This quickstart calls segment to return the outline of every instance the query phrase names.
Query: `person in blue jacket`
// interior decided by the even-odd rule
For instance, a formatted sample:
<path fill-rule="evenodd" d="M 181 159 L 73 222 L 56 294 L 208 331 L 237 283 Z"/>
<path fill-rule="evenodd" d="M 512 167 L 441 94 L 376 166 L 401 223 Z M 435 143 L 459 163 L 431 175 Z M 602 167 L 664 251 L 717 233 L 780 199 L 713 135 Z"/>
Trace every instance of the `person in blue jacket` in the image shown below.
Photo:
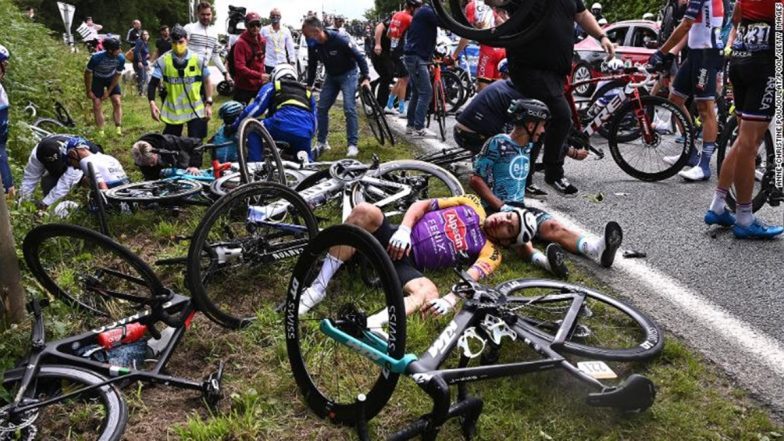
<path fill-rule="evenodd" d="M 343 108 L 346 119 L 346 126 L 348 146 L 347 156 L 352 157 L 358 155 L 358 120 L 355 95 L 358 82 L 361 82 L 361 87 L 369 87 L 369 69 L 365 57 L 348 34 L 325 28 L 317 17 L 307 17 L 303 23 L 302 30 L 308 45 L 308 61 L 307 86 L 313 87 L 319 60 L 324 64 L 326 74 L 318 102 L 318 132 L 317 137 L 319 150 L 329 150 L 327 139 L 329 120 L 328 111 L 335 102 L 339 92 L 343 93 Z M 359 77 L 357 73 L 357 65 L 360 71 Z"/>
<path fill-rule="evenodd" d="M 8 136 L 9 118 L 9 102 L 7 94 L 1 83 L 0 85 L 0 177 L 2 181 L 4 192 L 9 199 L 14 197 L 16 191 L 8 160 L 6 145 Z M 4 78 L 10 55 L 9 51 L 4 46 L 0 45 L 0 81 Z"/>
<path fill-rule="evenodd" d="M 316 102 L 311 93 L 305 85 L 297 81 L 297 76 L 295 68 L 288 64 L 279 64 L 273 70 L 271 80 L 261 88 L 256 97 L 243 111 L 231 126 L 231 133 L 236 133 L 243 120 L 249 117 L 258 118 L 266 112 L 268 116 L 262 121 L 265 127 L 276 141 L 282 141 L 288 143 L 292 153 L 296 154 L 300 160 L 311 160 L 316 159 L 311 151 L 311 142 L 316 129 Z M 260 161 L 263 155 L 262 140 L 258 134 L 252 132 L 248 137 L 248 160 L 252 162 Z"/>

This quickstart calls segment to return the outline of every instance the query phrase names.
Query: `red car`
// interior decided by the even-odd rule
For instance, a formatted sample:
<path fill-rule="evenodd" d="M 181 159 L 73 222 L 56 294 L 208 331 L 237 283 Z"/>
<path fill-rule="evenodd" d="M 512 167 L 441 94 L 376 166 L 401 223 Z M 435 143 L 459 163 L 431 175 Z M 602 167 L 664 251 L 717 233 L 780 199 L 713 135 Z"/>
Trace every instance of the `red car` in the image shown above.
<path fill-rule="evenodd" d="M 660 27 L 657 22 L 646 20 L 628 20 L 605 26 L 604 31 L 612 42 L 616 45 L 616 56 L 629 65 L 646 64 L 649 58 L 658 48 L 658 35 Z M 587 37 L 574 45 L 574 50 L 572 68 L 572 81 L 575 82 L 601 76 L 601 64 L 606 56 L 598 41 L 591 37 Z M 590 96 L 595 88 L 595 83 L 578 87 L 575 91 L 579 96 Z"/>

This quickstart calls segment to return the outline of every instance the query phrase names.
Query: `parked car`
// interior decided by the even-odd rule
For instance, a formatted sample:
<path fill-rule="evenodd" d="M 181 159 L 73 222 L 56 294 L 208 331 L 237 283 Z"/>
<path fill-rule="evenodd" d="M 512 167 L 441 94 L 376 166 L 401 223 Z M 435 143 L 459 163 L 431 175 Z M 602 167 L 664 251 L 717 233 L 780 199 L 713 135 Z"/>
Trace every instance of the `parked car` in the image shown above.
<path fill-rule="evenodd" d="M 659 23 L 653 21 L 645 20 L 628 20 L 609 25 L 603 29 L 608 37 L 616 46 L 616 56 L 629 65 L 646 64 L 649 58 L 658 48 Z M 580 81 L 601 76 L 601 65 L 606 56 L 599 42 L 592 37 L 588 37 L 575 44 L 574 49 L 571 78 L 573 82 Z M 595 84 L 589 84 L 577 88 L 575 92 L 582 96 L 589 96 L 595 91 Z"/>

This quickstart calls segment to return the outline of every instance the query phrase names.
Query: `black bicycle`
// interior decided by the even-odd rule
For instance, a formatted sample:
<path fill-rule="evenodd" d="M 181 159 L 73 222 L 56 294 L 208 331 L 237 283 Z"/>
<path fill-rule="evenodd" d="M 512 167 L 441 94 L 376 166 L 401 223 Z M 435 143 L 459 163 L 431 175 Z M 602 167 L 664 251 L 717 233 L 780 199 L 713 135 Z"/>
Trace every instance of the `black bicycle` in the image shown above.
<path fill-rule="evenodd" d="M 53 342 L 45 342 L 43 309 L 50 302 L 33 298 L 27 309 L 33 314 L 32 347 L 29 355 L 14 368 L 5 372 L 0 400 L 0 439 L 63 439 L 66 433 L 70 438 L 106 441 L 121 439 L 128 417 L 127 407 L 119 390 L 137 381 L 160 384 L 199 391 L 209 406 L 214 406 L 221 397 L 222 364 L 204 382 L 170 376 L 165 373 L 166 366 L 194 316 L 195 310 L 189 298 L 176 294 L 164 287 L 149 267 L 134 254 L 109 238 L 79 226 L 49 223 L 35 228 L 26 237 L 23 244 L 25 261 L 38 282 L 55 297 L 89 313 L 91 331 Z M 142 327 L 159 345 L 154 366 L 146 371 L 141 365 L 151 342 L 142 340 L 107 349 L 101 337 L 109 333 L 119 334 L 116 340 L 128 338 L 127 330 Z M 131 349 L 142 354 L 133 355 L 122 349 Z M 160 324 L 167 327 L 163 332 L 157 329 Z M 106 325 L 107 319 L 116 319 L 113 323 Z"/>
<path fill-rule="evenodd" d="M 387 139 L 393 145 L 395 145 L 395 139 L 386 119 L 384 111 L 376 99 L 371 88 L 360 86 L 358 92 L 362 108 L 372 133 L 380 145 L 384 145 Z"/>
<path fill-rule="evenodd" d="M 336 423 L 358 426 L 362 438 L 366 420 L 378 414 L 391 397 L 401 373 L 410 376 L 433 400 L 432 411 L 389 438 L 395 440 L 409 439 L 421 434 L 425 440 L 434 440 L 445 420 L 457 416 L 462 417 L 464 436 L 471 437 L 482 406 L 482 400 L 467 395 L 465 383 L 558 368 L 564 369 L 594 390 L 586 399 L 588 405 L 612 407 L 626 411 L 642 411 L 654 404 L 655 388 L 651 380 L 634 373 L 622 382 L 610 385 L 604 379 L 618 378 L 604 360 L 625 362 L 648 360 L 663 349 L 663 333 L 651 319 L 627 304 L 591 289 L 558 281 L 527 279 L 510 280 L 492 288 L 473 282 L 465 272 L 459 272 L 461 280 L 451 291 L 463 299 L 462 308 L 421 357 L 406 353 L 406 319 L 401 288 L 390 258 L 375 238 L 367 232 L 351 225 L 338 225 L 326 229 L 316 236 L 302 253 L 292 274 L 285 305 L 285 333 L 290 364 L 301 393 L 313 412 Z M 330 280 L 325 296 L 303 316 L 297 312 L 303 295 L 320 273 L 329 252 L 339 251 L 342 246 L 356 249 L 353 259 L 365 260 L 367 270 L 379 283 L 370 285 L 340 268 Z M 541 359 L 524 362 L 499 350 L 506 340 L 520 342 L 538 354 Z M 462 350 L 457 369 L 440 368 L 457 346 Z M 450 390 L 451 385 L 458 385 L 458 401 L 451 405 Z M 590 360 L 574 364 L 564 354 L 576 355 Z M 371 327 L 370 323 L 380 323 L 378 317 L 387 315 L 383 327 Z M 511 361 L 499 363 L 501 355 L 513 357 Z M 478 359 L 480 366 L 468 367 L 472 359 Z"/>

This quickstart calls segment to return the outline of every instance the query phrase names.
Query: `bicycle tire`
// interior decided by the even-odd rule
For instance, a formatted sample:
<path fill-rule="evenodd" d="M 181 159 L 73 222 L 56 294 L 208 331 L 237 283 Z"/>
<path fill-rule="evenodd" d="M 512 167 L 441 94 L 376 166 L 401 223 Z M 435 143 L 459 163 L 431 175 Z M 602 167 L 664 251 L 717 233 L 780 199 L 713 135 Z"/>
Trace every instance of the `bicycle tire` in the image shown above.
<path fill-rule="evenodd" d="M 637 102 L 632 100 L 623 105 L 614 115 L 609 130 L 608 145 L 613 158 L 622 170 L 634 178 L 644 181 L 659 181 L 676 175 L 687 162 L 694 140 L 691 122 L 684 112 L 669 100 L 654 96 L 641 96 L 640 101 L 645 111 L 644 117 L 647 128 L 640 129 L 640 134 L 650 131 L 655 142 L 651 145 L 646 144 L 640 135 L 634 139 L 643 140 L 642 151 L 650 159 L 649 163 L 659 167 L 653 171 L 643 170 L 638 167 L 639 162 L 632 164 L 629 146 L 619 146 L 620 141 L 618 135 L 621 125 L 628 117 L 628 113 L 635 115 Z M 665 118 L 674 126 L 669 128 L 671 134 L 660 134 L 653 130 L 651 121 L 658 112 L 669 112 L 669 118 Z M 664 163 L 662 157 L 680 153 L 679 159 L 672 165 Z M 676 142 L 674 137 L 679 133 L 683 133 L 686 139 L 682 146 Z M 662 141 L 669 143 L 670 151 L 664 151 Z M 640 121 L 634 116 L 635 121 Z"/>
<path fill-rule="evenodd" d="M 408 196 L 395 202 L 398 211 L 405 212 L 410 204 L 418 200 L 442 197 L 458 196 L 464 194 L 464 190 L 459 180 L 450 172 L 434 164 L 415 160 L 396 160 L 381 164 L 377 170 L 371 171 L 368 175 L 372 177 L 385 177 L 394 182 L 403 182 L 411 185 L 415 188 Z M 374 202 L 379 196 L 367 197 L 366 194 L 371 193 L 360 182 L 352 190 L 351 198 L 352 208 L 362 202 Z M 429 185 L 429 179 L 418 179 L 418 175 L 410 176 L 394 176 L 393 173 L 407 171 L 421 172 L 440 181 L 439 188 L 434 189 L 440 194 L 432 194 Z M 384 195 L 383 190 L 378 189 L 379 194 Z"/>
<path fill-rule="evenodd" d="M 501 283 L 495 288 L 506 297 L 511 305 L 519 304 L 523 312 L 517 314 L 528 323 L 533 334 L 549 341 L 554 341 L 554 332 L 576 298 L 575 292 L 584 294 L 588 305 L 588 309 L 581 309 L 574 328 L 563 344 L 562 350 L 572 354 L 596 359 L 618 361 L 638 361 L 647 360 L 659 354 L 663 348 L 664 336 L 659 326 L 646 315 L 626 303 L 589 288 L 554 280 L 518 279 Z M 619 329 L 624 329 L 629 335 L 620 336 L 627 344 L 623 347 L 609 347 L 596 345 L 592 342 L 602 339 L 619 339 Z M 595 332 L 604 325 L 610 329 Z M 556 290 L 557 294 L 540 293 L 539 289 L 549 293 Z M 533 290 L 537 290 L 535 295 L 529 295 Z M 522 290 L 524 295 L 515 295 Z M 586 332 L 590 335 L 577 335 Z"/>
<path fill-rule="evenodd" d="M 238 132 L 239 145 L 238 148 L 238 160 L 241 179 L 242 184 L 258 181 L 278 182 L 285 185 L 285 177 L 281 173 L 284 168 L 276 143 L 264 125 L 259 121 L 253 118 L 247 118 L 240 125 Z M 249 167 L 247 147 L 248 143 L 247 138 L 249 134 L 254 132 L 258 133 L 262 137 L 263 149 L 263 162 L 257 162 L 255 167 Z"/>
<path fill-rule="evenodd" d="M 439 150 L 434 152 L 421 155 L 415 158 L 415 160 L 427 162 L 440 167 L 448 166 L 461 161 L 469 161 L 474 157 L 474 153 L 469 150 L 458 147 L 452 147 Z"/>
<path fill-rule="evenodd" d="M 54 105 L 54 109 L 55 115 L 57 119 L 63 126 L 70 127 L 75 127 L 76 125 L 70 113 L 64 105 L 59 101 L 55 101 Z"/>
<path fill-rule="evenodd" d="M 449 105 L 445 112 L 453 114 L 457 112 L 467 100 L 468 98 L 462 82 L 458 76 L 453 72 L 446 69 L 442 69 L 441 76 L 442 86 L 445 93 L 446 103 Z"/>
<path fill-rule="evenodd" d="M 752 209 L 754 213 L 764 206 L 770 193 L 769 182 L 766 175 L 771 172 L 774 165 L 775 151 L 773 140 L 770 131 L 766 131 L 762 143 L 758 148 L 757 160 L 755 162 L 755 166 L 758 171 L 763 170 L 761 179 L 758 182 L 755 175 L 755 187 L 752 200 Z M 717 173 L 721 176 L 721 169 L 728 150 L 732 147 L 737 136 L 738 121 L 733 116 L 725 125 L 724 129 L 720 135 L 717 145 Z M 727 207 L 732 211 L 736 211 L 737 201 L 734 186 L 731 186 L 725 200 Z M 760 149 L 765 149 L 761 152 L 765 155 L 764 164 L 760 154 Z"/>
<path fill-rule="evenodd" d="M 58 120 L 50 118 L 37 118 L 32 125 L 36 127 L 52 134 L 62 133 L 66 132 L 68 128 Z"/>
<path fill-rule="evenodd" d="M 126 184 L 103 191 L 107 199 L 120 202 L 133 202 L 148 203 L 150 202 L 169 203 L 183 199 L 198 193 L 204 188 L 201 183 L 192 179 L 183 178 L 171 179 L 167 178 L 154 181 L 146 181 Z"/>
<path fill-rule="evenodd" d="M 437 121 L 442 142 L 446 142 L 446 105 L 445 98 L 446 100 L 444 89 L 443 82 L 439 82 L 434 89 L 434 105 L 435 117 Z"/>
<path fill-rule="evenodd" d="M 671 35 L 674 30 L 676 25 L 675 12 L 676 7 L 673 1 L 668 1 L 662 12 L 662 16 L 660 29 L 658 37 L 658 46 L 662 46 Z"/>
<path fill-rule="evenodd" d="M 378 104 L 372 95 L 372 91 L 364 87 L 359 88 L 360 103 L 367 120 L 368 124 L 373 135 L 380 145 L 384 145 L 385 141 L 385 135 L 379 118 L 383 117 L 383 111 L 378 109 Z"/>
<path fill-rule="evenodd" d="M 106 212 L 106 201 L 103 194 L 99 188 L 97 182 L 95 175 L 93 163 L 88 163 L 88 169 L 87 178 L 89 182 L 91 195 L 90 196 L 92 201 L 91 205 L 98 219 L 100 232 L 105 235 L 109 236 L 109 231 Z"/>
<path fill-rule="evenodd" d="M 36 279 L 49 293 L 76 308 L 104 317 L 117 318 L 126 317 L 154 303 L 153 298 L 167 291 L 149 266 L 129 250 L 108 237 L 86 228 L 68 224 L 47 224 L 33 228 L 23 240 L 23 251 L 25 262 Z M 64 261 L 57 262 L 58 257 Z"/>
<path fill-rule="evenodd" d="M 274 290 L 275 282 L 280 282 L 280 276 L 290 271 L 287 265 L 293 266 L 292 257 L 297 257 L 309 239 L 318 233 L 318 224 L 306 202 L 296 192 L 281 184 L 269 182 L 255 182 L 244 185 L 220 199 L 208 209 L 195 231 L 188 253 L 186 280 L 196 304 L 209 318 L 226 328 L 237 329 L 247 326 L 255 319 L 257 311 L 266 306 L 274 306 L 284 301 L 281 297 L 268 292 Z M 268 207 L 279 201 L 288 204 L 282 213 L 273 215 L 257 222 L 249 220 L 251 207 Z"/>
<path fill-rule="evenodd" d="M 333 422 L 348 425 L 355 425 L 358 413 L 356 398 L 359 393 L 366 394 L 365 417 L 369 420 L 379 413 L 391 397 L 400 375 L 384 370 L 356 351 L 338 343 L 318 330 L 320 319 L 329 318 L 337 324 L 337 318 L 343 318 L 346 312 L 353 310 L 369 315 L 385 308 L 389 314 L 389 320 L 386 353 L 393 358 L 400 359 L 404 355 L 406 338 L 406 320 L 402 291 L 391 261 L 385 250 L 371 234 L 353 225 L 343 224 L 329 227 L 316 236 L 301 255 L 293 271 L 286 299 L 284 322 L 288 356 L 294 377 L 308 407 L 321 418 L 327 418 Z M 353 259 L 367 259 L 366 264 L 380 280 L 380 287 L 367 286 L 344 266 L 331 278 L 325 298 L 302 317 L 298 313 L 302 292 L 313 281 L 321 266 L 322 258 L 332 246 L 348 246 L 357 250 Z M 342 377 L 332 376 L 333 372 L 347 372 Z M 327 371 L 323 371 L 323 363 L 327 363 Z M 328 379 L 321 373 L 329 371 Z M 358 325 L 354 330 L 362 333 Z M 344 291 L 351 296 L 341 296 Z"/>
<path fill-rule="evenodd" d="M 97 405 L 103 409 L 88 414 L 101 419 L 101 426 L 85 428 L 85 430 L 96 438 L 84 438 L 99 441 L 117 441 L 122 438 L 128 419 L 128 410 L 120 392 L 115 385 L 104 385 L 91 390 L 88 396 L 80 397 L 91 409 Z M 105 378 L 95 373 L 75 367 L 56 365 L 42 365 L 30 386 L 36 390 L 31 394 L 37 399 L 42 401 L 61 394 L 64 388 L 69 392 L 78 388 L 91 386 L 105 381 Z M 42 432 L 42 428 L 37 428 L 41 422 L 42 417 L 47 418 L 47 411 L 64 405 L 59 402 L 49 406 L 42 406 L 41 410 L 36 412 L 37 418 L 29 430 L 21 429 L 21 435 L 28 436 L 38 435 L 45 439 L 61 439 L 63 433 L 68 431 L 72 433 L 79 429 L 65 422 L 65 427 L 49 427 L 52 433 Z M 22 380 L 25 369 L 20 368 L 5 372 L 2 387 L 13 397 L 17 388 L 13 386 Z M 69 399 L 70 404 L 60 412 L 64 414 L 79 414 L 79 417 L 85 418 L 85 413 L 73 409 L 74 401 Z M 49 424 L 63 426 L 64 422 L 58 420 L 63 419 L 67 420 L 67 416 L 60 415 Z M 0 395 L 0 409 L 7 404 Z M 0 419 L 0 429 L 7 422 Z M 74 434 L 77 438 L 82 439 L 78 434 Z"/>
<path fill-rule="evenodd" d="M 241 181 L 240 172 L 226 174 L 210 183 L 209 189 L 212 194 L 219 197 L 223 196 L 237 188 L 241 185 L 240 179 Z"/>

